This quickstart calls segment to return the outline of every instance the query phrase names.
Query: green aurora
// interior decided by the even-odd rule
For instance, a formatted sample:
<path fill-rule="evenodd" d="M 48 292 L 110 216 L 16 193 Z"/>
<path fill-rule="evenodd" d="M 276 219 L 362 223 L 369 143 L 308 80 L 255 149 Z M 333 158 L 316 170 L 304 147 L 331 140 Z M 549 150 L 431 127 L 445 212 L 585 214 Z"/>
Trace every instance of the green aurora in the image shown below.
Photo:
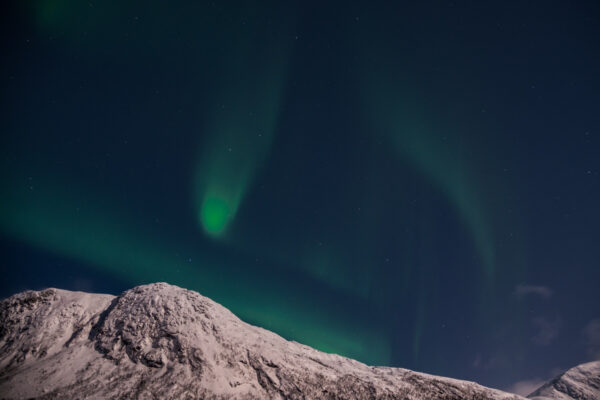
<path fill-rule="evenodd" d="M 222 238 L 234 219 L 248 189 L 268 154 L 277 130 L 277 125 L 285 82 L 288 54 L 290 44 L 278 39 L 271 45 L 277 50 L 267 49 L 261 41 L 265 32 L 249 32 L 247 37 L 239 39 L 231 52 L 227 52 L 223 58 L 220 77 L 214 98 L 215 109 L 211 109 L 206 116 L 193 185 L 198 221 L 205 233 L 215 238 Z"/>
<path fill-rule="evenodd" d="M 400 76 L 401 65 L 397 65 L 397 71 L 389 67 L 395 64 L 388 58 L 390 53 L 377 48 L 366 48 L 362 51 L 370 56 L 360 68 L 363 73 L 360 80 L 361 103 L 365 117 L 376 133 L 415 174 L 420 176 L 442 195 L 455 212 L 468 234 L 479 257 L 476 263 L 480 266 L 479 317 L 485 320 L 489 309 L 494 306 L 494 294 L 499 272 L 496 270 L 497 254 L 490 212 L 485 206 L 490 203 L 478 190 L 482 184 L 472 172 L 476 166 L 468 163 L 473 147 L 460 131 L 450 130 L 436 123 L 436 117 L 423 105 L 428 103 L 408 79 Z M 413 330 L 413 358 L 418 360 L 427 317 L 430 298 L 434 292 L 431 287 L 421 287 L 413 304 L 415 319 Z M 427 225 L 421 237 L 429 237 L 427 230 L 436 228 L 424 217 L 419 225 Z M 407 281 L 412 269 L 412 260 L 407 260 L 402 267 Z M 431 267 L 423 263 L 420 267 L 420 283 L 425 280 L 424 272 Z"/>
<path fill-rule="evenodd" d="M 428 123 L 423 111 L 406 99 L 401 98 L 399 94 L 404 93 L 408 97 L 410 92 L 401 88 L 394 89 L 385 89 L 380 76 L 365 85 L 365 100 L 367 116 L 382 137 L 397 150 L 398 155 L 439 189 L 453 206 L 467 228 L 481 258 L 481 264 L 484 276 L 490 282 L 494 279 L 496 258 L 493 232 L 486 214 L 485 203 L 480 193 L 477 193 L 475 176 L 469 173 L 475 166 L 465 164 L 466 155 L 470 150 L 467 143 L 462 142 L 460 132 L 443 132 L 432 123 Z"/>
<path fill-rule="evenodd" d="M 279 278 L 270 271 L 249 270 L 238 260 L 224 262 L 222 258 L 207 257 L 200 246 L 184 245 L 179 241 L 167 242 L 165 232 L 150 232 L 140 230 L 128 222 L 127 213 L 99 194 L 90 189 L 73 191 L 54 179 L 38 179 L 34 188 L 24 177 L 3 178 L 4 184 L 10 183 L 11 190 L 3 192 L 0 214 L 0 230 L 5 234 L 51 252 L 77 260 L 84 266 L 115 275 L 126 281 L 136 284 L 164 281 L 197 291 L 223 304 L 243 319 L 324 351 L 340 354 L 377 364 L 389 363 L 389 346 L 386 339 L 374 327 L 357 329 L 352 321 L 357 315 L 334 313 L 325 306 L 327 298 L 306 298 L 305 294 L 294 290 L 284 278 Z M 180 256 L 181 248 L 187 248 L 185 257 Z M 320 303 L 321 307 L 315 308 L 314 303 Z M 270 283 L 265 278 L 268 273 Z"/>

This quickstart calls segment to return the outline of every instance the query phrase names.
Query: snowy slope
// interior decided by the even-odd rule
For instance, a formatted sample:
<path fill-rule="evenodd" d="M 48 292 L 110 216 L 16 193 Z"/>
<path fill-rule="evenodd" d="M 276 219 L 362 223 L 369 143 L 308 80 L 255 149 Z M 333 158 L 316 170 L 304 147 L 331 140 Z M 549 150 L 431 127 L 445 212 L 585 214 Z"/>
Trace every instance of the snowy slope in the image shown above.
<path fill-rule="evenodd" d="M 531 399 L 539 400 L 546 399 L 551 399 L 570 400 L 574 399 L 585 400 L 600 400 L 600 361 L 590 362 L 591 363 L 582 364 L 569 370 L 543 385 L 528 396 Z"/>
<path fill-rule="evenodd" d="M 269 331 L 244 323 L 223 307 L 197 293 L 163 283 L 135 287 L 117 297 L 52 289 L 18 294 L 0 302 L 0 398 L 13 399 L 37 398 L 50 399 L 372 399 L 525 399 L 515 395 L 483 387 L 475 383 L 433 376 L 398 368 L 372 367 L 344 357 L 323 353 L 295 342 L 288 341 Z"/>

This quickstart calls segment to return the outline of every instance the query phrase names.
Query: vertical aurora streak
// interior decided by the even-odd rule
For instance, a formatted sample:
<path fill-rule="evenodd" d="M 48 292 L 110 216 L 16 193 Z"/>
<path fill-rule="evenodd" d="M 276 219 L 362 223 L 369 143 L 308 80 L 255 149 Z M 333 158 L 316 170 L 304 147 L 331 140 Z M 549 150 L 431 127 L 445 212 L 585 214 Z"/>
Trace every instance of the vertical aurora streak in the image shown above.
<path fill-rule="evenodd" d="M 481 258 L 481 269 L 487 281 L 492 282 L 495 276 L 495 262 L 496 254 L 492 228 L 487 220 L 483 199 L 476 189 L 475 177 L 468 170 L 475 167 L 464 163 L 465 155 L 470 150 L 462 142 L 460 132 L 443 132 L 433 124 L 427 123 L 423 111 L 417 109 L 417 105 L 409 104 L 409 100 L 402 98 L 400 94 L 410 95 L 404 90 L 388 88 L 381 80 L 382 76 L 372 77 L 364 82 L 363 88 L 365 95 L 364 104 L 366 104 L 367 116 L 380 135 L 396 149 L 399 156 L 427 179 L 444 195 L 460 217 L 470 234 L 476 250 Z"/>
<path fill-rule="evenodd" d="M 471 171 L 477 167 L 467 162 L 469 153 L 473 150 L 464 138 L 469 137 L 454 126 L 449 130 L 445 125 L 438 123 L 434 110 L 427 107 L 429 103 L 407 77 L 402 76 L 401 63 L 393 59 L 391 49 L 363 48 L 364 64 L 360 65 L 362 73 L 360 81 L 361 98 L 365 117 L 375 134 L 388 144 L 402 162 L 431 186 L 435 191 L 439 192 L 454 211 L 468 236 L 476 255 L 476 263 L 480 279 L 478 283 L 479 307 L 480 318 L 485 318 L 485 310 L 491 307 L 498 272 L 496 268 L 496 248 L 493 226 L 488 218 L 485 199 L 477 188 L 482 184 Z M 435 289 L 425 286 L 425 271 L 429 271 L 436 260 L 422 259 L 414 261 L 418 264 L 412 267 L 410 258 L 403 268 L 408 270 L 416 267 L 420 269 L 417 281 L 418 287 L 412 294 L 415 302 L 411 305 L 413 318 L 412 353 L 414 362 L 420 362 L 423 345 L 423 337 L 428 326 L 429 311 L 428 306 Z M 421 216 L 422 222 L 434 214 L 432 210 Z M 418 234 L 426 241 L 431 234 L 425 231 Z M 430 247 L 425 251 L 435 253 L 437 249 Z M 436 229 L 433 225 L 426 229 Z M 392 64 L 399 68 L 393 70 Z"/>
<path fill-rule="evenodd" d="M 392 134 L 392 139 L 395 143 L 401 155 L 426 176 L 443 193 L 454 206 L 471 235 L 471 237 L 480 256 L 485 278 L 490 280 L 494 278 L 495 268 L 495 252 L 492 231 L 485 218 L 483 204 L 467 171 L 466 167 L 461 164 L 460 150 L 449 148 L 442 135 L 433 136 L 424 131 L 413 131 L 402 127 L 402 121 L 394 124 L 398 129 L 391 128 L 399 134 Z"/>
<path fill-rule="evenodd" d="M 275 52 L 269 51 L 260 46 L 257 38 L 239 39 L 234 51 L 227 55 L 222 78 L 219 82 L 214 101 L 216 107 L 207 115 L 193 184 L 198 222 L 206 234 L 215 238 L 224 237 L 238 210 L 248 189 L 267 156 L 277 130 L 277 124 L 285 82 L 287 59 L 287 43 L 280 43 L 279 39 L 275 45 L 279 50 Z M 256 59 L 257 52 L 267 51 L 262 58 Z"/>

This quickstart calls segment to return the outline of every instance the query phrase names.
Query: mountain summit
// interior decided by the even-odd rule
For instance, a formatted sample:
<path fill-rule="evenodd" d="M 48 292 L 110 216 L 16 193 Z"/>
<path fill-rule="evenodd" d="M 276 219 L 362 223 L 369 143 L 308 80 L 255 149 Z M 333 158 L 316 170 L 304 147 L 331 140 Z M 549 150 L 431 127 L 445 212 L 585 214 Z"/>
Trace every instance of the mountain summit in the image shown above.
<path fill-rule="evenodd" d="M 198 293 L 163 283 L 135 287 L 117 296 L 51 289 L 19 293 L 0 302 L 0 398 L 15 399 L 342 399 L 524 399 L 519 396 L 484 387 L 475 383 L 434 376 L 398 368 L 372 367 L 338 355 L 324 353 L 293 341 L 288 341 L 269 331 L 244 323 L 227 309 Z M 590 371 L 597 379 L 600 363 L 593 363 Z M 600 392 L 596 384 L 585 395 L 597 396 Z M 594 397 L 576 397 L 589 400 Z"/>

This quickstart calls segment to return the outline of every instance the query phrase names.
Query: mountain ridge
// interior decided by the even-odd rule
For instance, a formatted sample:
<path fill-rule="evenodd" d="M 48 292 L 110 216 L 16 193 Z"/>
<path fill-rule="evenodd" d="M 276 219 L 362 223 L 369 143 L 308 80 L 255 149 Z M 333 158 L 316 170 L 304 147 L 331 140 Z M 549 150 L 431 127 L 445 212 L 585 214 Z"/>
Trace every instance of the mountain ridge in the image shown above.
<path fill-rule="evenodd" d="M 577 399 L 600 399 L 600 361 L 593 361 L 576 366 L 566 371 L 547 382 L 527 396 L 529 398 L 533 400 L 558 399 L 564 400 Z"/>
<path fill-rule="evenodd" d="M 78 398 L 95 399 L 335 399 L 525 399 L 520 396 L 481 386 L 476 383 L 435 376 L 399 368 L 372 367 L 338 355 L 325 353 L 293 341 L 288 341 L 270 331 L 245 323 L 224 307 L 198 293 L 164 283 L 156 283 L 134 287 L 117 296 L 53 289 L 23 292 L 0 301 L 0 398 L 13 399 L 35 398 L 39 399 Z"/>

